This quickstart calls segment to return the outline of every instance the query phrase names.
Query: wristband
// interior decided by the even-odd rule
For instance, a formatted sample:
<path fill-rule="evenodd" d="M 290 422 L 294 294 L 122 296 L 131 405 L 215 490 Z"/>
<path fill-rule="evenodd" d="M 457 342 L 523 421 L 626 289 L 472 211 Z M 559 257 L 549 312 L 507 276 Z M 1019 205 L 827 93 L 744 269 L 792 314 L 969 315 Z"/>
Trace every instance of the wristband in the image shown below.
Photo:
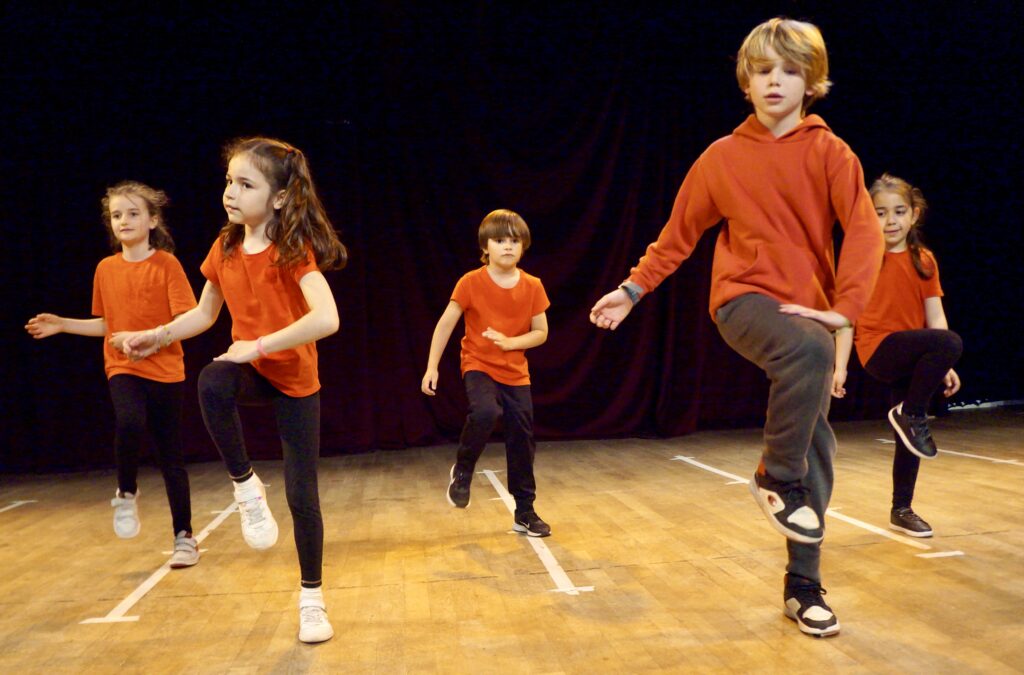
<path fill-rule="evenodd" d="M 262 342 L 263 338 L 262 336 L 257 339 L 256 344 L 256 348 L 259 355 L 264 358 L 268 357 L 269 355 L 265 350 Z"/>
<path fill-rule="evenodd" d="M 640 296 L 638 292 L 628 284 L 623 284 L 618 287 L 625 291 L 632 305 L 636 305 L 640 298 Z"/>

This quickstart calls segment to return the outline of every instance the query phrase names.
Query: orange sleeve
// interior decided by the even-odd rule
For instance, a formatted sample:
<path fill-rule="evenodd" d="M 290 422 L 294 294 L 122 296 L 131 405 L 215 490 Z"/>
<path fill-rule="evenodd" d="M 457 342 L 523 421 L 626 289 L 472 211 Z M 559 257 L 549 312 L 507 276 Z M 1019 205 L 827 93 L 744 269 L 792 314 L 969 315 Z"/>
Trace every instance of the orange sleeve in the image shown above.
<path fill-rule="evenodd" d="M 649 294 L 690 255 L 704 232 L 723 218 L 712 198 L 705 174 L 704 164 L 708 149 L 693 165 L 684 180 L 677 194 L 669 220 L 663 228 L 657 240 L 648 246 L 645 254 L 630 272 L 629 281 L 638 284 Z"/>
<path fill-rule="evenodd" d="M 175 256 L 169 255 L 167 266 L 167 290 L 171 316 L 177 316 L 197 306 L 196 298 L 181 264 Z"/>

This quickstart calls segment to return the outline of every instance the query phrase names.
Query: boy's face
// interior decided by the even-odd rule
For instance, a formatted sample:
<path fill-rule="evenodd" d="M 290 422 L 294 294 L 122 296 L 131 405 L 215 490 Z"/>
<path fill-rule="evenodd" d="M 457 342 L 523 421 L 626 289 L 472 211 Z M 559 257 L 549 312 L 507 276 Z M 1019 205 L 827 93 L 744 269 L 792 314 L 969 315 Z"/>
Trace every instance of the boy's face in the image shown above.
<path fill-rule="evenodd" d="M 803 99 L 813 93 L 808 88 L 801 68 L 798 64 L 784 60 L 770 46 L 766 48 L 764 61 L 758 61 L 749 77 L 749 82 L 746 92 L 762 121 L 766 118 L 778 122 L 795 118 L 799 120 L 802 116 Z"/>
<path fill-rule="evenodd" d="M 490 265 L 495 265 L 500 268 L 506 270 L 514 269 L 517 265 L 523 254 L 523 247 L 522 240 L 517 237 L 505 236 L 498 239 L 488 239 L 486 252 L 488 253 Z"/>
<path fill-rule="evenodd" d="M 112 231 L 123 246 L 132 246 L 148 241 L 150 232 L 157 226 L 157 219 L 152 216 L 145 201 L 136 195 L 114 195 L 109 202 L 109 213 Z"/>

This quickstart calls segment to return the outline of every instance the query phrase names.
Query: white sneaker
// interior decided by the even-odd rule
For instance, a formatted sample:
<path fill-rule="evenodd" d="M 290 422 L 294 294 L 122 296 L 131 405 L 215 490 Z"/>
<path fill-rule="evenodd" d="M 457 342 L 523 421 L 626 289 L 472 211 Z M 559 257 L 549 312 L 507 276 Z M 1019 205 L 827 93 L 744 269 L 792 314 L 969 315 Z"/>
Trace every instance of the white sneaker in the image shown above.
<path fill-rule="evenodd" d="M 174 542 L 174 551 L 170 560 L 170 567 L 175 569 L 193 566 L 198 563 L 200 557 L 197 540 L 185 531 L 181 531 L 176 536 Z"/>
<path fill-rule="evenodd" d="M 133 538 L 139 534 L 141 527 L 137 506 L 137 499 L 139 492 L 138 487 L 135 494 L 129 493 L 122 493 L 119 489 L 115 491 L 115 498 L 111 500 L 111 504 L 114 508 L 113 521 L 113 527 L 116 535 L 121 538 Z"/>
<path fill-rule="evenodd" d="M 255 473 L 242 483 L 234 482 L 234 496 L 238 506 L 244 540 L 252 548 L 259 550 L 270 548 L 276 543 L 278 536 L 278 526 L 272 514 L 266 501 L 266 494 L 263 484 Z"/>
<path fill-rule="evenodd" d="M 333 637 L 334 631 L 328 619 L 321 589 L 309 589 L 303 588 L 300 594 L 300 618 L 299 641 L 306 643 L 317 643 L 327 641 Z"/>

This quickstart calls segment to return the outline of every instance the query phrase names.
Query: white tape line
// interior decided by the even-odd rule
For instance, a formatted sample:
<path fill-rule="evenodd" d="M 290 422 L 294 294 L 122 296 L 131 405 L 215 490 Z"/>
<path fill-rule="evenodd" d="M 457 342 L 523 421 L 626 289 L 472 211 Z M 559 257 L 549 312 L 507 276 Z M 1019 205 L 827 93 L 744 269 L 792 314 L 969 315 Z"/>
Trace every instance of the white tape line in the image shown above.
<path fill-rule="evenodd" d="M 537 537 L 525 536 L 526 540 L 530 543 L 556 585 L 552 591 L 564 593 L 571 595 L 577 595 L 581 592 L 589 592 L 594 590 L 594 586 L 580 587 L 574 585 L 544 542 Z M 499 495 L 499 497 L 505 504 L 510 513 L 515 514 L 515 504 L 514 500 L 503 484 L 497 478 L 494 471 L 484 470 L 480 472 L 485 475 Z"/>
<path fill-rule="evenodd" d="M 92 618 L 81 621 L 80 624 L 111 623 L 138 621 L 138 616 L 124 616 L 127 612 L 167 575 L 170 570 L 170 560 L 168 560 L 119 604 L 104 617 Z M 196 536 L 197 544 L 201 542 L 232 513 L 237 510 L 237 504 L 233 504 L 223 511 Z"/>
<path fill-rule="evenodd" d="M 901 536 L 837 512 L 828 508 L 824 514 L 854 525 L 906 545 L 925 550 L 931 550 L 930 546 L 925 545 L 908 537 Z M 732 484 L 746 484 L 750 482 L 738 476 L 697 461 L 691 457 L 678 455 L 672 458 L 673 461 L 682 461 L 697 467 L 730 479 Z"/>
<path fill-rule="evenodd" d="M 0 509 L 0 513 L 17 508 L 26 504 L 32 503 L 36 503 L 38 500 L 20 500 L 12 502 L 7 506 Z"/>
<path fill-rule="evenodd" d="M 936 558 L 949 557 L 962 556 L 966 555 L 961 551 L 957 550 L 955 551 L 948 551 L 928 553 L 919 554 L 915 557 L 926 558 Z"/>

